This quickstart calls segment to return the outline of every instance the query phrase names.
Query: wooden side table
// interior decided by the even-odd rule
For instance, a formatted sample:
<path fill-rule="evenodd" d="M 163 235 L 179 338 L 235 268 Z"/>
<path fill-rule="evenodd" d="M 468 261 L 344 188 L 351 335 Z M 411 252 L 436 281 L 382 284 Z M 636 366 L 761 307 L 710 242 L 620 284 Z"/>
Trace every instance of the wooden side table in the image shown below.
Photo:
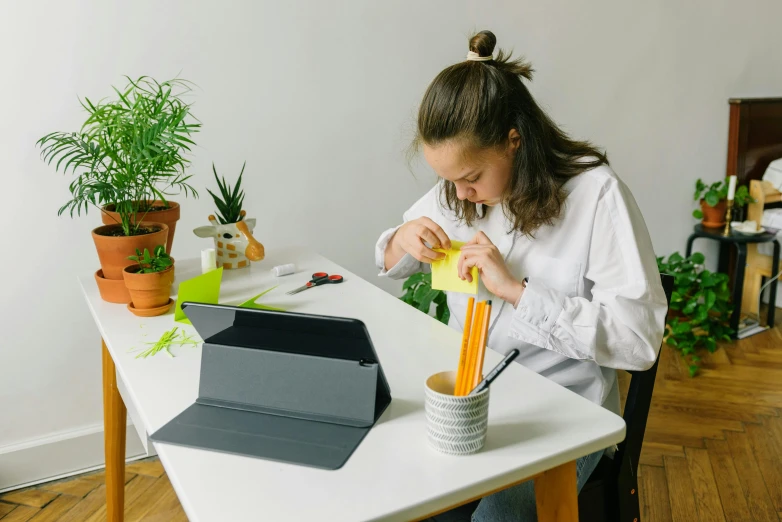
<path fill-rule="evenodd" d="M 731 244 L 735 247 L 737 254 L 734 276 L 734 284 L 732 301 L 734 306 L 730 321 L 730 326 L 733 331 L 732 337 L 736 338 L 738 334 L 738 328 L 741 311 L 741 307 L 747 256 L 747 244 L 753 244 L 769 242 L 773 242 L 772 274 L 778 273 L 780 246 L 775 235 L 767 232 L 754 235 L 748 235 L 732 232 L 727 236 L 723 236 L 723 229 L 706 228 L 699 224 L 694 226 L 694 232 L 688 237 L 686 252 L 686 256 L 690 257 L 695 239 L 704 238 L 715 240 L 720 243 L 720 260 L 718 271 L 724 273 L 728 270 L 724 260 L 728 258 L 725 254 L 727 249 Z M 771 283 L 770 302 L 767 319 L 768 328 L 774 327 L 775 305 L 777 288 L 777 282 Z"/>

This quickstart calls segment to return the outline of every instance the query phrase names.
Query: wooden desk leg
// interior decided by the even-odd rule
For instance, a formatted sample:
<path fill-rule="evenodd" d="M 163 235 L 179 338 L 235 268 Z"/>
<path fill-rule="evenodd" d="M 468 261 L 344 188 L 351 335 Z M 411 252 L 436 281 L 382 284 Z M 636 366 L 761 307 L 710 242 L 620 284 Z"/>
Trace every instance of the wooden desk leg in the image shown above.
<path fill-rule="evenodd" d="M 535 488 L 538 522 L 578 522 L 578 500 L 576 478 L 576 461 L 571 461 L 547 471 L 535 478 Z"/>
<path fill-rule="evenodd" d="M 117 388 L 116 371 L 115 365 L 103 339 L 102 342 L 102 358 L 104 421 L 104 425 L 106 501 L 108 522 L 122 522 L 124 518 L 125 453 L 126 443 L 126 408 Z"/>

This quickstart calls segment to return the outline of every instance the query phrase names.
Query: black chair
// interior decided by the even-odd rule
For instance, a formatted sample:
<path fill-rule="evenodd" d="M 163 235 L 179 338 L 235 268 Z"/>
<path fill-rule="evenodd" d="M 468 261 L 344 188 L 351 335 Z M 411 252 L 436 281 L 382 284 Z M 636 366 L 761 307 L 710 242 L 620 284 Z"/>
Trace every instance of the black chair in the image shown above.
<path fill-rule="evenodd" d="M 652 367 L 645 371 L 630 371 L 631 379 L 623 415 L 627 427 L 625 440 L 619 444 L 613 459 L 603 456 L 600 462 L 579 494 L 579 522 L 637 522 L 641 520 L 638 493 L 637 471 L 659 360 L 659 356 Z M 668 274 L 661 274 L 662 283 L 669 306 L 673 289 L 674 277 Z"/>

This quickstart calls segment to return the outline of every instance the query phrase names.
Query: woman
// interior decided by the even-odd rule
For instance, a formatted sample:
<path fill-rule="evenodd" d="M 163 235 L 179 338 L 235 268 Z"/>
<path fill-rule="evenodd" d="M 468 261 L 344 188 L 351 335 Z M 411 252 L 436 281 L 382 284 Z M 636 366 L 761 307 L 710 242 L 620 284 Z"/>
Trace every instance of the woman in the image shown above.
<path fill-rule="evenodd" d="M 444 69 L 426 90 L 418 115 L 416 143 L 439 178 L 438 183 L 404 214 L 404 223 L 383 233 L 376 244 L 376 261 L 382 276 L 398 279 L 429 268 L 429 263 L 444 256 L 432 248 L 449 248 L 452 240 L 464 241 L 459 264 L 460 278 L 471 280 L 470 269 L 477 266 L 480 276 L 478 300 L 494 298 L 487 346 L 502 354 L 519 347 L 521 353 L 516 361 L 615 413 L 620 412 L 615 369 L 643 370 L 652 366 L 659 350 L 667 305 L 647 228 L 630 191 L 609 167 L 606 156 L 588 143 L 571 140 L 539 108 L 521 79 L 531 80 L 531 66 L 500 51 L 496 58 L 492 55 L 497 39 L 485 30 L 470 39 L 467 60 Z M 532 481 L 483 498 L 472 517 L 479 521 L 535 520 L 535 501 Z M 461 332 L 469 295 L 449 292 L 450 325 Z M 579 491 L 601 458 L 602 451 L 580 459 L 577 466 Z"/>

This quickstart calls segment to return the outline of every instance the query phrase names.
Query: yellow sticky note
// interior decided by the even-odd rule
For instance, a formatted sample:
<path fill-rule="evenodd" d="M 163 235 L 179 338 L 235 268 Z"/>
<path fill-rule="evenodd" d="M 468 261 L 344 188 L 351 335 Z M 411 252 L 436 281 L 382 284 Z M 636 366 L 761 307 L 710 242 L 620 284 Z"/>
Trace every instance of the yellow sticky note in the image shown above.
<path fill-rule="evenodd" d="M 175 321 L 187 324 L 191 324 L 181 306 L 184 301 L 212 304 L 218 304 L 223 267 L 220 267 L 180 283 L 179 286 L 175 311 Z"/>
<path fill-rule="evenodd" d="M 431 263 L 432 273 L 432 289 L 472 294 L 477 294 L 478 290 L 478 271 L 477 267 L 472 267 L 471 272 L 473 281 L 469 282 L 460 278 L 458 274 L 458 264 L 461 253 L 460 248 L 466 243 L 457 241 L 451 241 L 451 248 L 447 250 L 445 249 L 433 249 L 436 251 L 446 253 L 445 259 Z"/>

